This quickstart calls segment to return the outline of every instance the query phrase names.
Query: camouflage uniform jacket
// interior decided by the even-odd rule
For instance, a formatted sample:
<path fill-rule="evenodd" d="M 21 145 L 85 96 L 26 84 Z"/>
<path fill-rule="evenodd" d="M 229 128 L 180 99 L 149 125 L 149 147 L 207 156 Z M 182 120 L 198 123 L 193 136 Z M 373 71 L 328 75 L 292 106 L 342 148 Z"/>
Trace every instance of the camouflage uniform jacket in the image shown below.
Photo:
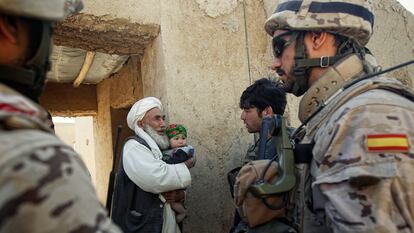
<path fill-rule="evenodd" d="M 308 91 L 300 103 L 300 119 L 305 120 L 316 108 L 318 103 L 327 102 L 326 107 L 310 120 L 305 129 L 307 133 L 300 143 L 314 143 L 313 152 L 313 160 L 309 168 L 302 167 L 302 186 L 305 194 L 299 206 L 303 209 L 296 212 L 302 217 L 301 232 L 322 232 L 328 230 L 334 232 L 414 232 L 414 182 L 412 182 L 414 169 L 414 104 L 411 99 L 414 95 L 395 79 L 378 77 L 359 82 L 341 92 L 337 91 L 349 80 L 360 77 L 364 74 L 361 60 L 354 55 L 347 58 L 327 71 Z M 307 193 L 313 193 L 313 198 L 306 197 Z M 314 230 L 319 224 L 320 230 Z M 312 186 L 312 191 L 305 191 Z M 313 208 L 313 213 L 306 212 Z"/>
<path fill-rule="evenodd" d="M 121 232 L 107 217 L 107 213 L 97 198 L 88 173 L 79 156 L 69 147 L 64 144 L 55 136 L 47 123 L 47 113 L 41 107 L 19 94 L 5 86 L 0 84 L 0 177 L 0 233 L 20 233 L 29 232 L 33 233 L 54 232 L 64 233 L 69 232 Z"/>

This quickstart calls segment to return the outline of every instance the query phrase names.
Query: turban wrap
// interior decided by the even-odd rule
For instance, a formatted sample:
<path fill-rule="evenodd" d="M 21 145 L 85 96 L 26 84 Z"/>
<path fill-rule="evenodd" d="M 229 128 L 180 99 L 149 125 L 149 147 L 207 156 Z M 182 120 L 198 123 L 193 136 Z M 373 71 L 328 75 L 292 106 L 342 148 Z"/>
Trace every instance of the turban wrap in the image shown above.
<path fill-rule="evenodd" d="M 127 123 L 129 128 L 133 130 L 135 130 L 136 124 L 137 121 L 142 120 L 147 112 L 152 109 L 157 107 L 158 108 L 162 111 L 162 105 L 160 100 L 154 97 L 146 97 L 136 102 L 131 108 L 127 116 Z"/>

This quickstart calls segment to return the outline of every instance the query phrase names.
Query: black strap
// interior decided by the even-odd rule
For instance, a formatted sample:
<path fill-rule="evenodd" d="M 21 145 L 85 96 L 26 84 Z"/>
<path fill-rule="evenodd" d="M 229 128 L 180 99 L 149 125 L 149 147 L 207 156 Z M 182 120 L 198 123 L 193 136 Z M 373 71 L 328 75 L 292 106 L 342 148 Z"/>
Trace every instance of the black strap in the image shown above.
<path fill-rule="evenodd" d="M 300 96 L 304 94 L 308 89 L 309 88 L 308 83 L 310 68 L 311 67 L 303 66 L 304 65 L 300 66 L 298 64 L 299 61 L 306 61 L 307 55 L 307 54 L 304 42 L 305 32 L 294 32 L 295 34 L 297 33 L 296 47 L 295 58 L 295 62 L 293 71 L 295 78 L 296 76 L 296 81 L 293 86 L 292 93 L 296 96 Z"/>
<path fill-rule="evenodd" d="M 30 86 L 34 85 L 35 81 L 35 74 L 32 70 L 16 67 L 1 65 L 0 66 L 0 82 L 3 81 L 13 82 L 21 84 Z"/>
<path fill-rule="evenodd" d="M 231 171 L 227 173 L 227 179 L 229 186 L 232 199 L 234 199 L 234 185 L 236 181 L 236 178 L 239 172 L 242 167 L 237 167 L 231 170 Z"/>
<path fill-rule="evenodd" d="M 144 145 L 145 146 L 150 150 L 151 150 L 151 149 L 147 142 L 142 138 L 137 135 L 132 135 L 134 136 L 131 136 L 127 138 L 126 138 L 125 142 L 126 142 L 131 139 L 135 140 L 139 143 Z"/>
<path fill-rule="evenodd" d="M 307 164 L 311 163 L 313 156 L 312 152 L 314 145 L 314 143 L 309 143 L 311 144 L 296 144 L 294 150 L 295 163 L 298 164 Z"/>

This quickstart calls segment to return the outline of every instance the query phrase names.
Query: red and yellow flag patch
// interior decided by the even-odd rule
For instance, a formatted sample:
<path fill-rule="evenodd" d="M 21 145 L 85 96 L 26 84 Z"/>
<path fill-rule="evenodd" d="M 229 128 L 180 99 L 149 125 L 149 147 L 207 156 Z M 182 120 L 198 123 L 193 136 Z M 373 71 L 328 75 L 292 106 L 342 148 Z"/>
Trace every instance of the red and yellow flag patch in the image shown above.
<path fill-rule="evenodd" d="M 409 145 L 408 138 L 406 134 L 370 134 L 366 136 L 366 143 L 367 151 L 370 152 L 408 152 L 409 150 Z"/>

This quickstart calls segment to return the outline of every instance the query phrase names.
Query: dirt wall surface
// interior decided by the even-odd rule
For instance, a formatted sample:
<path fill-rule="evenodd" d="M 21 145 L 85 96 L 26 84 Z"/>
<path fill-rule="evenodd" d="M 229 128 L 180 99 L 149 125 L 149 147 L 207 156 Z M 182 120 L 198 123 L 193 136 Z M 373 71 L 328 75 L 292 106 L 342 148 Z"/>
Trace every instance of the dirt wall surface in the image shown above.
<path fill-rule="evenodd" d="M 101 52 L 110 54 L 127 55 L 134 54 L 143 55 L 143 52 L 148 43 L 152 41 L 159 32 L 160 4 L 160 0 L 125 0 L 121 1 L 103 0 L 84 0 L 85 7 L 80 15 L 66 19 L 63 23 L 57 25 L 55 32 L 55 44 L 84 49 L 84 50 Z"/>
<path fill-rule="evenodd" d="M 108 16 L 127 19 L 132 22 L 146 24 L 155 24 L 159 25 L 161 10 L 160 0 L 116 0 L 118 1 L 110 0 L 84 0 L 85 7 L 82 11 L 83 13 L 90 14 L 97 16 Z"/>
<path fill-rule="evenodd" d="M 188 127 L 189 141 L 197 150 L 197 166 L 192 169 L 193 183 L 188 190 L 189 196 L 188 200 L 189 216 L 185 224 L 185 232 L 227 232 L 234 211 L 226 181 L 226 172 L 241 162 L 252 136 L 247 134 L 239 117 L 241 112 L 237 106 L 241 92 L 252 80 L 252 76 L 258 76 L 267 67 L 258 60 L 266 53 L 266 35 L 261 31 L 264 12 L 260 1 L 246 1 L 245 6 L 239 2 L 234 6 L 234 1 L 221 1 L 217 6 L 218 14 L 214 14 L 214 1 L 179 1 L 172 4 L 161 4 L 160 35 L 146 51 L 142 61 L 144 96 L 153 95 L 162 98 L 171 123 L 182 123 Z M 261 33 L 254 33 L 250 39 L 246 37 L 249 32 L 257 31 Z"/>
<path fill-rule="evenodd" d="M 374 34 L 368 46 L 384 69 L 404 62 L 414 58 L 414 15 L 406 10 L 404 7 L 394 0 L 380 0 L 374 2 L 374 9 L 376 20 L 374 30 Z M 414 66 L 412 65 L 390 74 L 392 76 L 398 77 L 402 81 L 413 88 Z"/>
<path fill-rule="evenodd" d="M 111 107 L 117 109 L 130 107 L 132 105 L 137 101 L 135 100 L 142 98 L 143 94 L 143 90 L 140 66 L 140 59 L 136 56 L 132 56 L 120 71 L 109 78 Z"/>
<path fill-rule="evenodd" d="M 54 115 L 63 116 L 69 116 L 71 117 L 76 116 L 95 115 L 98 107 L 97 102 L 96 85 L 81 85 L 76 89 L 72 84 L 60 83 L 56 83 L 48 82 L 45 86 L 44 92 L 42 94 L 40 98 L 40 102 L 42 106 L 51 111 Z"/>
<path fill-rule="evenodd" d="M 159 26 L 155 24 L 143 24 L 131 22 L 131 19 L 115 18 L 109 15 L 97 16 L 83 13 L 78 15 L 70 16 L 64 21 L 58 24 L 55 29 L 54 40 L 54 44 L 70 47 L 79 48 L 88 51 L 95 51 L 109 54 L 128 55 L 132 55 L 134 54 L 142 56 L 145 48 L 159 33 Z"/>
<path fill-rule="evenodd" d="M 142 81 L 144 96 L 153 96 L 159 98 L 164 104 L 164 109 L 167 115 L 168 104 L 165 100 L 167 86 L 166 81 L 167 72 L 166 65 L 164 59 L 164 45 L 163 38 L 161 33 L 153 42 L 153 43 L 146 48 L 145 53 L 142 59 L 141 65 L 142 75 Z"/>

